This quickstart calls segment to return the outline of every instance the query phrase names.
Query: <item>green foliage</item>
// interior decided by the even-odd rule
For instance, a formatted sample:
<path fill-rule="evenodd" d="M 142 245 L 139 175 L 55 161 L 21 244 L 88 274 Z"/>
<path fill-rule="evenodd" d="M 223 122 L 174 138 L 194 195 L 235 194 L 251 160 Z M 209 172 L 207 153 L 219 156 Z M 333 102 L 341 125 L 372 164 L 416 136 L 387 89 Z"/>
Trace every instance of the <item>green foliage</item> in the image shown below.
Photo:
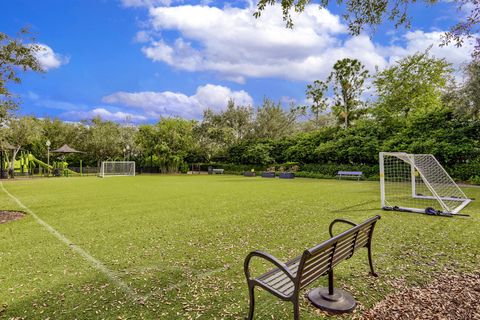
<path fill-rule="evenodd" d="M 10 158 L 8 153 L 4 150 L 6 158 L 10 163 L 10 170 L 14 170 L 16 157 L 19 151 L 24 147 L 37 141 L 41 138 L 41 132 L 42 128 L 39 122 L 40 121 L 33 117 L 22 117 L 20 118 L 12 118 L 8 119 L 7 124 L 2 130 L 1 139 L 2 137 L 2 142 L 5 142 L 9 144 L 13 147 L 12 153 Z"/>
<path fill-rule="evenodd" d="M 326 111 L 328 107 L 327 93 L 328 89 L 328 83 L 324 81 L 319 80 L 315 80 L 312 84 L 307 85 L 306 95 L 307 99 L 309 99 L 313 102 L 309 108 L 310 111 L 313 116 L 313 123 L 317 128 L 321 126 L 321 119 L 322 113 Z"/>
<path fill-rule="evenodd" d="M 480 163 L 476 162 L 472 162 L 474 163 L 465 163 L 447 167 L 446 170 L 456 179 L 460 181 L 468 181 L 473 177 L 479 175 L 480 171 Z"/>
<path fill-rule="evenodd" d="M 349 30 L 352 35 L 358 35 L 366 28 L 370 28 L 374 29 L 385 20 L 392 21 L 396 28 L 401 26 L 410 27 L 410 18 L 408 14 L 408 7 L 417 2 L 414 0 L 405 0 L 401 1 L 395 0 L 374 0 L 370 1 L 354 0 L 336 0 L 336 4 L 346 9 L 342 17 L 347 21 Z M 291 28 L 295 25 L 290 14 L 292 11 L 297 12 L 303 12 L 308 4 L 312 3 L 312 0 L 259 0 L 257 4 L 257 10 L 254 14 L 254 17 L 259 18 L 267 6 L 279 3 L 282 7 L 283 17 L 287 27 Z M 333 1 L 323 0 L 318 2 L 321 8 L 328 8 Z M 427 4 L 437 3 L 437 0 L 424 0 L 423 2 Z M 471 19 L 479 20 L 473 13 Z M 462 43 L 455 38 L 456 42 L 461 44 Z M 459 22 L 459 26 L 464 25 Z"/>
<path fill-rule="evenodd" d="M 434 154 L 456 180 L 466 181 L 478 174 L 480 159 L 480 120 L 476 111 L 476 97 L 474 92 L 478 82 L 479 68 L 475 63 L 463 70 L 468 74 L 466 84 L 456 87 L 451 83 L 451 68 L 444 60 L 433 58 L 426 51 L 403 59 L 375 76 L 374 83 L 379 98 L 367 108 L 360 99 L 367 74 L 359 60 L 344 59 L 337 62 L 330 76 L 325 82 L 317 81 L 307 87 L 307 94 L 312 100 L 310 114 L 314 120 L 301 117 L 305 108 L 292 105 L 288 108 L 269 99 L 264 99 L 263 104 L 255 109 L 249 106 L 237 106 L 230 100 L 225 109 L 217 112 L 207 109 L 201 122 L 175 118 L 162 119 L 154 125 L 124 126 L 98 118 L 75 124 L 48 119 L 25 119 L 34 123 L 16 135 L 8 134 L 8 125 L 0 130 L 1 141 L 16 145 L 16 141 L 32 128 L 37 128 L 20 144 L 41 160 L 46 161 L 46 139 L 50 140 L 54 149 L 66 143 L 86 153 L 67 157 L 70 164 L 83 160 L 85 165 L 94 165 L 105 160 L 136 160 L 137 166 L 155 167 L 151 170 L 167 173 L 185 172 L 191 163 L 219 164 L 228 172 L 241 172 L 255 168 L 258 172 L 273 166 L 288 171 L 298 165 L 302 176 L 309 172 L 320 177 L 334 177 L 339 170 L 363 170 L 366 179 L 377 179 L 378 152 L 393 151 Z M 334 86 L 335 102 L 330 113 L 324 109 L 327 82 Z M 322 122 L 324 118 L 333 119 L 332 114 L 337 114 L 341 123 Z"/>
<path fill-rule="evenodd" d="M 194 122 L 178 118 L 162 118 L 158 124 L 154 128 L 154 135 L 156 143 L 153 148 L 153 152 L 157 155 L 160 164 L 160 168 L 163 173 L 176 173 L 184 164 L 184 160 L 192 149 L 194 144 L 193 133 Z"/>
<path fill-rule="evenodd" d="M 465 81 L 457 88 L 453 87 L 449 88 L 450 90 L 444 97 L 444 102 L 454 108 L 458 116 L 470 119 L 480 120 L 480 95 L 478 94 L 480 91 L 480 61 L 473 61 L 464 67 L 464 73 Z"/>
<path fill-rule="evenodd" d="M 86 139 L 85 150 L 96 160 L 98 165 L 103 161 L 108 160 L 117 160 L 122 153 L 122 150 L 125 146 L 121 138 L 121 130 L 119 125 L 111 121 L 103 121 L 98 117 L 87 122 L 89 129 L 86 133 Z"/>
<path fill-rule="evenodd" d="M 351 122 L 359 117 L 362 112 L 361 108 L 364 104 L 360 99 L 364 89 L 365 80 L 369 77 L 369 74 L 362 63 L 356 59 L 344 58 L 346 59 L 338 60 L 334 65 L 333 70 L 327 81 L 333 83 L 334 97 L 334 104 L 332 109 L 340 123 L 343 123 L 344 128 L 348 128 Z"/>
<path fill-rule="evenodd" d="M 480 176 L 476 175 L 477 176 L 474 176 L 469 179 L 470 183 L 477 185 L 480 185 Z"/>
<path fill-rule="evenodd" d="M 295 123 L 297 116 L 297 109 L 290 109 L 290 111 L 285 111 L 280 103 L 276 103 L 271 100 L 266 98 L 263 102 L 262 106 L 258 108 L 256 115 L 254 131 L 254 137 L 262 139 L 280 139 L 293 133 L 295 129 Z"/>
<path fill-rule="evenodd" d="M 37 72 L 43 71 L 36 57 L 36 53 L 42 50 L 42 47 L 34 43 L 34 38 L 30 37 L 30 34 L 27 28 L 22 28 L 20 32 L 18 39 L 11 38 L 7 34 L 0 32 L 0 120 L 6 117 L 8 112 L 17 108 L 19 103 L 16 96 L 10 91 L 8 85 L 11 83 L 17 84 L 21 83 L 19 72 L 25 72 L 31 70 Z"/>
<path fill-rule="evenodd" d="M 402 126 L 405 122 L 428 113 L 440 111 L 444 108 L 442 101 L 442 93 L 451 79 L 451 74 L 452 70 L 449 64 L 443 59 L 439 59 L 429 56 L 428 52 L 417 53 L 397 61 L 394 66 L 377 73 L 374 79 L 374 85 L 376 89 L 378 97 L 376 102 L 372 111 L 376 118 L 385 125 L 391 127 Z"/>

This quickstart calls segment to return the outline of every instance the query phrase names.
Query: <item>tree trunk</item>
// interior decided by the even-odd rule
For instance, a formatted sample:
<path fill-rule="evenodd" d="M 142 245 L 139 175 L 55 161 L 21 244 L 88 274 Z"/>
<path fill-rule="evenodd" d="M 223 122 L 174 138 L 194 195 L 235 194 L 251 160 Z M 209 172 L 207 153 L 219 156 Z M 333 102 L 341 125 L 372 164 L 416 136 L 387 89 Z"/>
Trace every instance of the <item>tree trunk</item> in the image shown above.
<path fill-rule="evenodd" d="M 13 151 L 10 167 L 9 172 L 10 170 L 12 178 L 14 177 L 14 169 L 15 159 L 17 154 L 21 147 L 22 146 L 18 146 L 17 148 L 13 150 Z"/>

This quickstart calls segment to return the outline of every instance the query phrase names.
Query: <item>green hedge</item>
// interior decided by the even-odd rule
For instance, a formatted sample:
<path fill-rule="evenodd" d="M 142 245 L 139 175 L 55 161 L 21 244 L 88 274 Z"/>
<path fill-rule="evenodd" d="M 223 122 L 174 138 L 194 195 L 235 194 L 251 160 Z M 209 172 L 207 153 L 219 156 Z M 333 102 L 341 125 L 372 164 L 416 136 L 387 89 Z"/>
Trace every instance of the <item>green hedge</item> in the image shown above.
<path fill-rule="evenodd" d="M 297 177 L 302 177 L 328 179 L 336 178 L 338 171 L 362 171 L 364 180 L 379 180 L 379 165 L 362 165 L 340 164 L 328 163 L 326 164 L 299 164 L 299 171 L 295 173 Z M 475 183 L 479 183 L 476 177 L 480 176 L 480 163 L 472 163 L 468 164 L 461 164 L 451 168 L 446 168 L 447 172 L 451 175 L 454 180 Z M 217 163 L 210 164 L 201 164 L 200 167 L 202 171 L 207 171 L 209 166 L 215 168 L 224 169 L 226 174 L 240 174 L 246 171 L 251 171 L 252 168 L 257 172 L 267 171 L 267 168 L 274 166 L 256 165 L 230 164 Z M 287 163 L 285 164 L 279 164 L 275 165 L 276 169 L 282 166 L 286 168 L 296 163 Z"/>
<path fill-rule="evenodd" d="M 450 168 L 446 168 L 446 169 L 455 180 L 462 181 L 467 181 L 476 176 L 480 176 L 480 163 L 474 163 L 464 164 L 460 164 Z"/>
<path fill-rule="evenodd" d="M 326 177 L 336 177 L 338 171 L 362 171 L 364 178 L 369 179 L 373 177 L 378 177 L 379 169 L 378 165 L 353 165 L 335 164 L 331 163 L 329 164 L 305 164 L 300 166 L 300 171 L 303 172 L 313 173 L 322 175 Z"/>

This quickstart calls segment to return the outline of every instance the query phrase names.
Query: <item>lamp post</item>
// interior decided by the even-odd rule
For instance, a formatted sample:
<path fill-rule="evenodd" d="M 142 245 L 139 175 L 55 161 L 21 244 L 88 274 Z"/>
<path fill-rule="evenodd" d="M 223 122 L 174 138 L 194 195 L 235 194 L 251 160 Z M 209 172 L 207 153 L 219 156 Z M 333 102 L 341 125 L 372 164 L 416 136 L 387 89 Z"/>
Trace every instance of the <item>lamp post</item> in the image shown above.
<path fill-rule="evenodd" d="M 47 151 L 47 173 L 48 177 L 50 175 L 50 171 L 49 156 L 50 148 L 51 144 L 50 140 L 48 140 L 46 141 Z"/>

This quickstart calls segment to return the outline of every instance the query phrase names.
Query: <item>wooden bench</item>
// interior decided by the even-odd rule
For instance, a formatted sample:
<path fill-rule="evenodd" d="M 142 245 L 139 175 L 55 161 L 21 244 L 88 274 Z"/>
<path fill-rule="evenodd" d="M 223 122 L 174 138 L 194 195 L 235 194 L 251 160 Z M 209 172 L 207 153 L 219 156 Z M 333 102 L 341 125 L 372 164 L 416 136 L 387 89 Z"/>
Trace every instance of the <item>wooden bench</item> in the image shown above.
<path fill-rule="evenodd" d="M 224 169 L 212 169 L 212 173 L 215 174 L 222 174 L 224 173 Z"/>
<path fill-rule="evenodd" d="M 334 288 L 333 271 L 334 267 L 343 261 L 351 258 L 357 250 L 364 247 L 368 248 L 368 257 L 371 275 L 376 276 L 372 261 L 371 246 L 373 233 L 376 222 L 381 218 L 377 215 L 358 225 L 347 220 L 337 219 L 332 222 L 329 227 L 330 239 L 310 249 L 306 250 L 299 256 L 286 263 L 281 262 L 270 254 L 259 251 L 251 252 L 246 258 L 244 264 L 244 271 L 247 279 L 250 301 L 248 319 L 253 319 L 255 302 L 254 293 L 255 286 L 259 286 L 279 298 L 293 303 L 294 319 L 299 320 L 299 297 L 300 291 L 322 276 L 328 274 L 329 283 L 328 288 L 316 288 L 309 292 L 308 298 L 318 308 L 334 313 L 350 312 L 355 308 L 356 303 L 353 297 L 346 291 Z M 263 259 L 273 264 L 275 268 L 256 278 L 252 278 L 250 274 L 250 260 L 255 257 Z M 344 223 L 353 226 L 347 230 L 335 236 L 332 229 L 336 223 Z"/>
<path fill-rule="evenodd" d="M 357 178 L 358 181 L 362 176 L 364 174 L 360 171 L 339 171 L 337 172 L 337 176 L 340 180 L 342 177 L 349 178 Z"/>

